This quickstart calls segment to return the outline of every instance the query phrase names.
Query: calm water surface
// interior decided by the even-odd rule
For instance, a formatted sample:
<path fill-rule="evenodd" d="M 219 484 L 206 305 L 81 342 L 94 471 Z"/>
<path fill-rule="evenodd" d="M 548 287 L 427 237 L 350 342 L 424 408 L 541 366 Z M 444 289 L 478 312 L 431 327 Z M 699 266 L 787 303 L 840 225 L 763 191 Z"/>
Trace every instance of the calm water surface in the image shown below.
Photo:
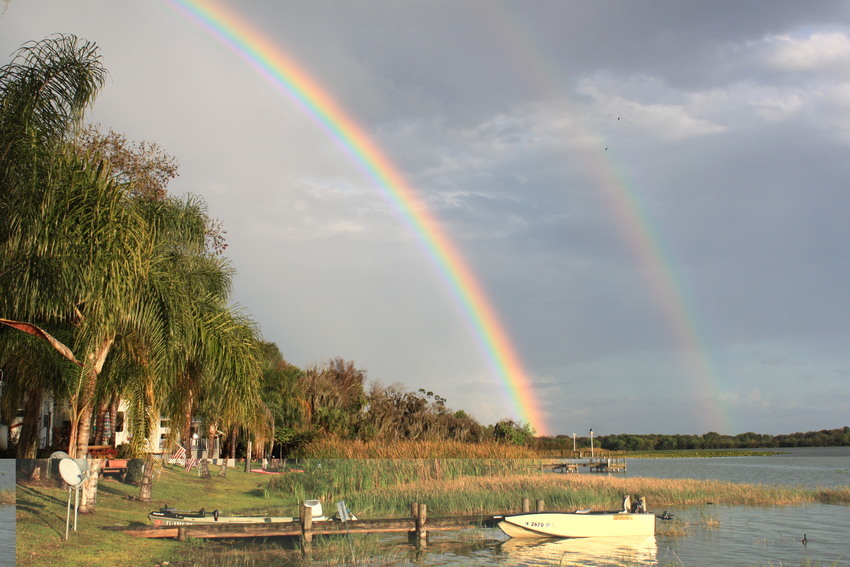
<path fill-rule="evenodd" d="M 804 486 L 809 488 L 850 486 L 850 447 L 832 448 L 803 448 L 785 449 L 773 456 L 756 456 L 697 458 L 632 459 L 628 461 L 628 469 L 625 475 L 631 477 L 714 479 L 738 483 L 753 483 Z"/>

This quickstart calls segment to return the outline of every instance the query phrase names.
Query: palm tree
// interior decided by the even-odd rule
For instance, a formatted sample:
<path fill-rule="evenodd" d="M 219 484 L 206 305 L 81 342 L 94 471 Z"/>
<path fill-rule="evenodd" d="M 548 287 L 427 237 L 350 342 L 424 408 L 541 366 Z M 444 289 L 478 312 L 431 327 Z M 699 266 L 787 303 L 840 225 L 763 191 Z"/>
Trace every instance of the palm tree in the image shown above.
<path fill-rule="evenodd" d="M 24 46 L 0 73 L 0 240 L 0 322 L 45 339 L 79 368 L 63 372 L 61 387 L 68 393 L 72 424 L 69 454 L 86 454 L 91 421 L 99 393 L 105 396 L 101 374 L 111 353 L 121 354 L 109 368 L 110 386 L 131 391 L 135 410 L 130 422 L 136 441 L 144 441 L 153 412 L 162 409 L 173 418 L 189 413 L 204 398 L 207 410 L 225 423 L 245 422 L 257 414 L 246 408 L 255 407 L 259 357 L 255 351 L 257 331 L 241 314 L 226 305 L 233 271 L 215 252 L 221 252 L 220 236 L 199 199 L 176 200 L 134 191 L 132 181 L 121 183 L 111 164 L 71 144 L 69 139 L 106 75 L 95 46 L 71 36 L 57 36 Z M 55 339 L 50 332 L 73 327 L 67 347 Z"/>
<path fill-rule="evenodd" d="M 90 42 L 79 40 L 74 35 L 56 35 L 42 41 L 27 43 L 14 54 L 12 62 L 0 68 L 0 189 L 4 193 L 19 191 L 29 192 L 39 187 L 50 173 L 50 164 L 57 150 L 81 122 L 85 109 L 91 105 L 104 82 L 106 74 L 96 45 Z"/>
<path fill-rule="evenodd" d="M 90 413 L 96 379 L 114 339 L 112 320 L 125 314 L 117 308 L 143 266 L 147 248 L 143 222 L 128 204 L 125 191 L 105 175 L 102 164 L 75 156 L 66 142 L 104 81 L 105 72 L 95 45 L 64 34 L 22 47 L 9 64 L 0 69 L 0 215 L 4 221 L 0 227 L 0 275 L 3 293 L 0 299 L 0 314 L 14 314 L 9 319 L 27 324 L 42 320 L 46 326 L 75 324 L 76 332 L 71 351 L 81 353 L 81 370 L 68 380 L 72 411 L 72 436 L 69 451 L 75 453 L 77 427 Z M 80 435 L 87 444 L 87 429 Z"/>

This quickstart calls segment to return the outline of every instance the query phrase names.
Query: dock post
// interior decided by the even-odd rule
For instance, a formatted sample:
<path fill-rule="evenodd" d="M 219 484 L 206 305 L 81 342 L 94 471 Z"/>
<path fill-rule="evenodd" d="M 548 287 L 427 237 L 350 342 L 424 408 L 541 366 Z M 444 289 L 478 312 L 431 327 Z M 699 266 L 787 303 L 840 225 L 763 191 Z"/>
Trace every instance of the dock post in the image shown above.
<path fill-rule="evenodd" d="M 530 511 L 530 499 L 526 497 L 525 496 L 522 500 L 521 509 L 522 509 L 522 513 L 529 513 Z"/>
<path fill-rule="evenodd" d="M 421 503 L 418 506 L 418 512 L 416 518 L 416 531 L 417 539 L 420 544 L 425 544 L 427 537 L 427 529 L 426 525 L 427 519 L 427 504 Z"/>
<path fill-rule="evenodd" d="M 300 513 L 301 517 L 302 533 L 302 541 L 305 545 L 309 545 L 312 541 L 312 508 L 302 504 Z"/>
<path fill-rule="evenodd" d="M 544 510 L 544 501 L 543 499 L 540 499 L 536 500 L 536 511 L 539 512 L 543 512 Z"/>
<path fill-rule="evenodd" d="M 183 525 L 184 526 L 178 526 L 177 541 L 184 542 L 186 541 L 187 535 L 187 526 Z"/>

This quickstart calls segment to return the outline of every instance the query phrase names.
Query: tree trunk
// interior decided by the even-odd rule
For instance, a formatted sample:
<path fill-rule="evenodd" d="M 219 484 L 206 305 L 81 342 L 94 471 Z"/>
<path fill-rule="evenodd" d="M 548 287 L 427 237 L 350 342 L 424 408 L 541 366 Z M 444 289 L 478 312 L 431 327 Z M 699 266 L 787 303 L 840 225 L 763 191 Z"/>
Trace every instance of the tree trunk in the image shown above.
<path fill-rule="evenodd" d="M 21 459 L 36 459 L 40 411 L 43 399 L 43 390 L 39 388 L 34 388 L 27 392 L 24 408 L 24 414 L 16 452 L 16 458 Z"/>
<path fill-rule="evenodd" d="M 251 456 L 252 443 L 250 439 L 247 442 L 247 450 L 245 466 L 245 472 L 249 472 L 250 470 L 250 466 L 252 455 Z"/>
<path fill-rule="evenodd" d="M 79 413 L 77 424 L 72 419 L 72 439 L 76 438 L 76 447 L 69 447 L 69 452 L 73 458 L 82 458 L 87 454 L 90 437 L 92 416 L 94 408 L 94 398 L 97 379 L 114 342 L 116 336 L 112 335 L 102 342 L 96 350 L 88 358 L 88 363 L 83 367 L 82 385 L 78 401 Z"/>
<path fill-rule="evenodd" d="M 204 456 L 201 460 L 200 465 L 199 477 L 203 478 L 209 478 L 211 477 L 208 464 L 208 457 Z"/>
<path fill-rule="evenodd" d="M 145 458 L 140 486 L 139 500 L 143 502 L 150 502 L 152 498 L 153 461 L 154 461 L 152 454 L 148 453 Z"/>
<path fill-rule="evenodd" d="M 37 482 L 48 476 L 48 471 L 49 461 L 42 459 L 37 460 L 33 459 L 29 459 L 26 461 L 34 464 L 33 468 L 29 476 L 29 480 L 33 482 Z"/>
<path fill-rule="evenodd" d="M 104 439 L 104 417 L 107 410 L 107 402 L 101 402 L 98 407 L 95 417 L 95 432 L 94 445 L 105 445 L 109 441 Z"/>
<path fill-rule="evenodd" d="M 116 445 L 115 441 L 117 440 L 116 435 L 118 424 L 118 409 L 120 402 L 120 398 L 118 394 L 114 394 L 108 409 L 110 417 L 110 421 L 112 428 L 111 434 L 107 443 L 112 445 Z"/>
<path fill-rule="evenodd" d="M 238 433 L 238 429 L 235 425 L 231 428 L 230 439 L 229 453 L 229 457 L 235 461 L 236 455 L 236 449 Z"/>
<path fill-rule="evenodd" d="M 194 397 L 193 392 L 190 388 L 187 393 L 186 410 L 183 417 L 183 422 L 181 425 L 180 439 L 181 438 L 185 444 L 186 451 L 191 451 L 191 444 L 192 436 L 191 429 L 192 415 L 194 403 Z"/>
<path fill-rule="evenodd" d="M 83 488 L 81 492 L 81 503 L 79 509 L 79 513 L 88 514 L 96 513 L 97 494 L 99 479 L 99 471 L 103 462 L 102 459 L 89 459 L 89 475 L 87 479 L 83 484 Z"/>

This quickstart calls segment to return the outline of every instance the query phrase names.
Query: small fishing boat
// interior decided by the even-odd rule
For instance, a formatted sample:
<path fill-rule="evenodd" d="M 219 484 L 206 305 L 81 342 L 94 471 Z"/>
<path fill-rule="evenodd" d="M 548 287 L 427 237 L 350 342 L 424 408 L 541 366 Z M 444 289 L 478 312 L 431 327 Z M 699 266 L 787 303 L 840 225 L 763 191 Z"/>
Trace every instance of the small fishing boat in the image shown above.
<path fill-rule="evenodd" d="M 600 511 L 580 510 L 573 512 L 538 512 L 504 516 L 497 525 L 506 534 L 511 537 L 539 537 L 576 538 L 610 536 L 654 536 L 656 517 L 653 513 L 634 513 L 622 511 Z"/>
<path fill-rule="evenodd" d="M 208 513 L 203 509 L 196 511 L 180 511 L 169 508 L 162 508 L 157 511 L 153 511 L 148 514 L 149 521 L 155 526 L 170 526 L 216 524 L 250 524 L 292 522 L 294 518 L 286 516 L 277 517 L 271 516 L 221 516 L 218 510 Z"/>

